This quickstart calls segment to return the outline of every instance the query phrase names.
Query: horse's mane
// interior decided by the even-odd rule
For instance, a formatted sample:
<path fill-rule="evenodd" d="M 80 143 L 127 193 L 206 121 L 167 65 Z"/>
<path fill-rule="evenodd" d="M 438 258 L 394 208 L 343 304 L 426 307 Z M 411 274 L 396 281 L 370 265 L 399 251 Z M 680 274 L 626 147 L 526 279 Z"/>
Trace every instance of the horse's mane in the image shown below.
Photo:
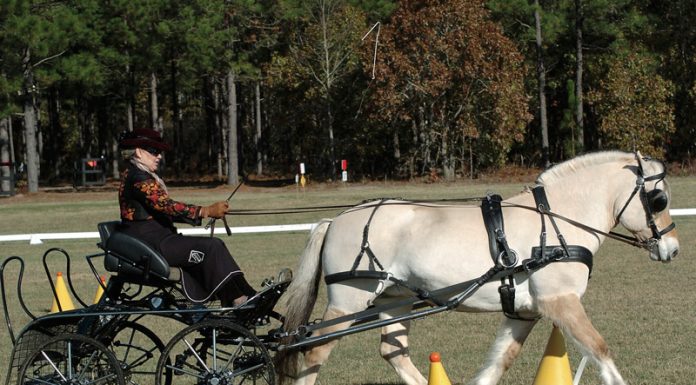
<path fill-rule="evenodd" d="M 536 183 L 542 185 L 547 185 L 587 167 L 608 162 L 621 161 L 630 161 L 635 160 L 635 154 L 621 151 L 605 151 L 585 154 L 558 164 L 543 172 L 536 178 Z"/>

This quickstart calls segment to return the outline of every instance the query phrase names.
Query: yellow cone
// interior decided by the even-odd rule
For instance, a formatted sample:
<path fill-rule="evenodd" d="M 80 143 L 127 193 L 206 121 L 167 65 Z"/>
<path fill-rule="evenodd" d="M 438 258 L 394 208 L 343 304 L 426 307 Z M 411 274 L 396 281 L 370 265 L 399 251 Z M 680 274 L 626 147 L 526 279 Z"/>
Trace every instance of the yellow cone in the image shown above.
<path fill-rule="evenodd" d="M 428 385 L 452 385 L 448 377 L 440 360 L 441 360 L 440 354 L 436 352 L 432 352 L 430 355 L 430 365 L 428 381 Z"/>
<path fill-rule="evenodd" d="M 553 329 L 545 350 L 544 355 L 540 363 L 533 385 L 572 385 L 573 383 L 571 370 L 563 336 L 560 330 L 554 325 Z"/>
<path fill-rule="evenodd" d="M 101 276 L 100 278 L 101 284 L 98 285 L 93 302 L 93 304 L 97 304 L 101 298 L 104 292 L 104 289 L 103 289 L 106 285 L 106 280 L 105 276 Z"/>
<path fill-rule="evenodd" d="M 50 311 L 51 313 L 60 312 L 58 311 L 74 310 L 75 308 L 68 291 L 62 276 L 62 272 L 58 272 L 57 275 L 55 286 L 56 293 L 59 301 L 60 301 L 60 309 L 57 303 L 55 297 Z"/>

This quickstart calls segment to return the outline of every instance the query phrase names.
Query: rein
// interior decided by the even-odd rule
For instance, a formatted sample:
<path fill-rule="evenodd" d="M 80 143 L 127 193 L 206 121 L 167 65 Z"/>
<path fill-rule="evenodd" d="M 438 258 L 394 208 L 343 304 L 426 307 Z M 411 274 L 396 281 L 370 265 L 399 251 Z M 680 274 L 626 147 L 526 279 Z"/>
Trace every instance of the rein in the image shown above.
<path fill-rule="evenodd" d="M 384 202 L 383 205 L 414 205 L 447 202 L 479 202 L 487 198 L 485 197 L 472 197 L 468 198 L 452 198 L 425 200 L 406 200 L 403 198 L 377 198 L 365 200 L 357 204 L 328 205 L 324 206 L 310 206 L 289 208 L 273 209 L 241 209 L 227 210 L 226 215 L 272 215 L 293 214 L 319 212 L 332 211 L 340 209 L 348 210 L 349 209 L 361 209 L 360 205 L 372 202 L 385 201 L 391 199 L 399 201 L 397 202 Z"/>
<path fill-rule="evenodd" d="M 542 207 L 536 207 L 505 202 L 501 202 L 504 207 L 513 207 L 520 208 L 536 212 L 556 218 L 561 220 L 586 231 L 604 236 L 632 246 L 650 251 L 654 246 L 656 240 L 652 238 L 646 241 L 642 241 L 635 237 L 629 236 L 613 231 L 605 232 L 562 215 Z M 232 215 L 272 215 L 295 214 L 333 211 L 342 209 L 344 210 L 354 208 L 359 205 L 352 204 L 348 205 L 310 206 L 276 209 L 240 209 L 230 210 L 225 214 Z M 481 202 L 487 199 L 487 197 L 472 197 L 468 198 L 453 198 L 411 201 L 389 202 L 383 202 L 379 205 L 412 205 L 436 203 L 450 203 Z M 674 229 L 674 223 L 658 233 L 662 235 Z M 362 204 L 372 202 L 383 201 L 384 197 L 368 200 L 359 203 Z M 479 209 L 479 206 L 471 206 L 472 209 Z"/>
<path fill-rule="evenodd" d="M 503 207 L 511 207 L 520 208 L 540 213 L 548 216 L 559 219 L 583 230 L 610 238 L 629 245 L 650 251 L 651 249 L 657 241 L 651 238 L 650 240 L 644 241 L 639 240 L 638 238 L 629 236 L 612 231 L 606 232 L 595 228 L 572 219 L 544 208 L 543 206 L 537 207 L 522 205 L 505 202 Z M 675 226 L 672 226 L 662 231 L 665 233 L 671 230 Z"/>

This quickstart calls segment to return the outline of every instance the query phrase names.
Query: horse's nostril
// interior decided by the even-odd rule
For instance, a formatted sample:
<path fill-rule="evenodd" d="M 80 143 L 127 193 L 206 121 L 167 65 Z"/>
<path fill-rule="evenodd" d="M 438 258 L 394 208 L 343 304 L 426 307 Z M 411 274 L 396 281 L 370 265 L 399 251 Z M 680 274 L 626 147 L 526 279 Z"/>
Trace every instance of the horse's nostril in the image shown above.
<path fill-rule="evenodd" d="M 671 254 L 671 258 L 672 258 L 676 257 L 679 252 L 679 251 L 678 247 L 677 249 L 674 249 Z"/>

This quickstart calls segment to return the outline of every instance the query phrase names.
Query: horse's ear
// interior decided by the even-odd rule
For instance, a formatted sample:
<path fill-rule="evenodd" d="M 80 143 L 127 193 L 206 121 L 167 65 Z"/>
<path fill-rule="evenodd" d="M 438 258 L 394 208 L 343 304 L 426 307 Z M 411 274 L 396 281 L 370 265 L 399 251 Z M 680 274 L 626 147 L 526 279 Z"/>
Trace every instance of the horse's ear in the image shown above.
<path fill-rule="evenodd" d="M 641 170 L 645 171 L 648 166 L 648 162 L 644 158 L 640 152 L 641 151 L 636 151 L 636 157 L 638 160 Z"/>

